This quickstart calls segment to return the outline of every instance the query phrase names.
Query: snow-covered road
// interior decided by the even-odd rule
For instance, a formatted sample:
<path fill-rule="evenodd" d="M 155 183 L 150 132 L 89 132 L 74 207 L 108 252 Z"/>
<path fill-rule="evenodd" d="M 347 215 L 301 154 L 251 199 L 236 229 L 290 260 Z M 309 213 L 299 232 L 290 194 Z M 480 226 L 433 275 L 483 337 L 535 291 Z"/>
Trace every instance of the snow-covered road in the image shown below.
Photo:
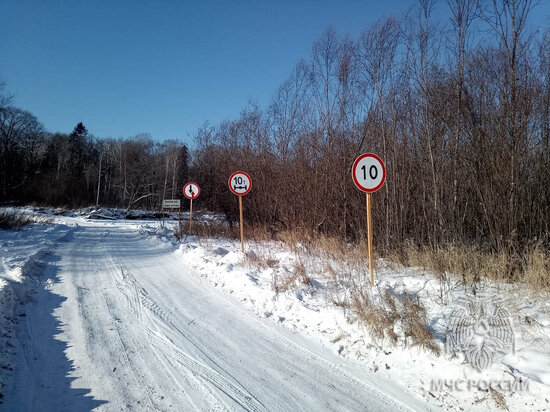
<path fill-rule="evenodd" d="M 320 345 L 265 319 L 260 319 L 231 296 L 213 287 L 196 275 L 181 255 L 174 254 L 174 245 L 140 234 L 137 230 L 110 222 L 81 222 L 54 242 L 41 267 L 40 284 L 20 321 L 19 345 L 12 391 L 7 393 L 3 407 L 7 410 L 161 410 L 309 410 L 424 410 L 426 405 L 404 393 L 402 388 L 333 353 Z"/>

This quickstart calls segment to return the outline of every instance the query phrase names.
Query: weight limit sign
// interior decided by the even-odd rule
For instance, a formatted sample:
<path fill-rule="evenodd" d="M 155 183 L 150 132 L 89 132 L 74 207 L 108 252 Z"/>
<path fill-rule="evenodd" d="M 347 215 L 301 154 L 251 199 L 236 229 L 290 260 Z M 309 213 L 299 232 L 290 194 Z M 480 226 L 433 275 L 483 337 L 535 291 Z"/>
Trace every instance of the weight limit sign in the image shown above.
<path fill-rule="evenodd" d="M 252 183 L 250 176 L 246 173 L 241 171 L 237 171 L 230 176 L 228 183 L 231 192 L 238 196 L 239 202 L 240 227 L 241 241 L 241 249 L 244 254 L 244 240 L 243 217 L 243 210 L 242 197 L 248 193 L 251 189 Z"/>
<path fill-rule="evenodd" d="M 246 173 L 241 171 L 237 171 L 230 176 L 228 184 L 231 191 L 235 194 L 241 196 L 245 195 L 251 190 L 252 182 L 250 176 Z"/>

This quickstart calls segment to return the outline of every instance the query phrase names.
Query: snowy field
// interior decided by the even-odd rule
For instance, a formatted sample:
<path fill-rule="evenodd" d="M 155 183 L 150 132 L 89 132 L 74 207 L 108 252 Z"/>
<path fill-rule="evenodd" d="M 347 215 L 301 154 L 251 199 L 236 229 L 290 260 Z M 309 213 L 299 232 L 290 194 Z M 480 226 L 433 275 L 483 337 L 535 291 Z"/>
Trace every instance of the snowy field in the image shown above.
<path fill-rule="evenodd" d="M 172 233 L 175 222 L 138 214 L 122 221 L 120 212 L 110 210 L 66 212 L 43 209 L 24 208 L 17 211 L 49 220 L 16 230 L 0 230 L 0 409 L 12 411 L 109 410 L 373 410 L 550 410 L 550 303 L 547 293 L 532 291 L 522 285 L 484 284 L 482 293 L 500 298 L 510 317 L 515 348 L 494 358 L 488 367 L 479 372 L 461 356 L 451 356 L 445 349 L 446 333 L 454 312 L 468 297 L 456 279 L 445 285 L 418 268 L 402 268 L 380 259 L 377 263 L 377 284 L 373 292 L 411 293 L 426 306 L 428 321 L 442 354 L 438 356 L 414 345 L 400 334 L 396 343 L 372 337 L 350 309 L 336 303 L 348 293 L 329 273 L 347 271 L 346 262 L 333 261 L 307 250 L 293 250 L 279 242 L 246 243 L 246 255 L 241 254 L 239 241 L 189 237 L 177 243 Z M 273 286 L 293 272 L 301 266 L 310 280 L 276 293 Z M 220 219 L 206 215 L 202 220 L 214 224 Z"/>

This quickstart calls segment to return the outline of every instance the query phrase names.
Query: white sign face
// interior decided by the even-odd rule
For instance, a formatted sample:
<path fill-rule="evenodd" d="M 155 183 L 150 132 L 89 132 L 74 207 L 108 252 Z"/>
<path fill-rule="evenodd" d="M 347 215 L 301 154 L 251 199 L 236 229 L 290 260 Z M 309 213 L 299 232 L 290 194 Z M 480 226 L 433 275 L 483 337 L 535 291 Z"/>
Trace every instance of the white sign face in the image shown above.
<path fill-rule="evenodd" d="M 368 153 L 360 156 L 354 162 L 352 169 L 352 174 L 355 185 L 361 190 L 368 193 L 374 192 L 380 189 L 385 182 L 386 174 L 385 166 L 382 160 L 375 154 Z"/>
<path fill-rule="evenodd" d="M 231 191 L 235 194 L 241 196 L 247 194 L 251 189 L 252 182 L 250 177 L 246 172 L 239 171 L 232 174 L 229 179 L 228 183 Z"/>
<path fill-rule="evenodd" d="M 194 199 L 198 197 L 200 193 L 200 188 L 197 183 L 192 182 L 185 184 L 183 191 L 184 195 L 189 199 Z"/>
<path fill-rule="evenodd" d="M 164 199 L 163 202 L 163 208 L 180 208 L 180 200 L 178 199 Z"/>

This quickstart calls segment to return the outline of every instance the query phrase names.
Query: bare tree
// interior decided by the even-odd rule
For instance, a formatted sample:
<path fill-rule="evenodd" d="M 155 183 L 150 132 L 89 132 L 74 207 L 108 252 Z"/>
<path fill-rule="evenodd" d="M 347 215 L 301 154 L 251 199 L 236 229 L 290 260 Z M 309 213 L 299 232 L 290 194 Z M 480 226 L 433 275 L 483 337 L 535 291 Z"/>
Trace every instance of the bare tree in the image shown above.
<path fill-rule="evenodd" d="M 392 78 L 394 67 L 397 47 L 400 39 L 400 28 L 397 19 L 393 18 L 384 19 L 376 22 L 366 31 L 362 35 L 360 39 L 359 53 L 360 57 L 360 66 L 364 75 L 366 88 L 370 86 L 374 88 L 375 101 L 373 103 L 372 113 L 376 113 L 381 134 L 382 144 L 382 155 L 384 159 L 392 164 L 388 151 L 387 137 L 385 97 L 388 93 L 387 87 Z M 385 209 L 385 245 L 389 248 L 390 238 L 390 214 L 388 208 Z M 384 188 L 386 198 L 389 198 L 389 188 L 386 184 Z M 364 135 L 360 146 L 362 145 L 366 136 Z M 393 171 L 390 167 L 390 173 L 393 174 Z"/>

